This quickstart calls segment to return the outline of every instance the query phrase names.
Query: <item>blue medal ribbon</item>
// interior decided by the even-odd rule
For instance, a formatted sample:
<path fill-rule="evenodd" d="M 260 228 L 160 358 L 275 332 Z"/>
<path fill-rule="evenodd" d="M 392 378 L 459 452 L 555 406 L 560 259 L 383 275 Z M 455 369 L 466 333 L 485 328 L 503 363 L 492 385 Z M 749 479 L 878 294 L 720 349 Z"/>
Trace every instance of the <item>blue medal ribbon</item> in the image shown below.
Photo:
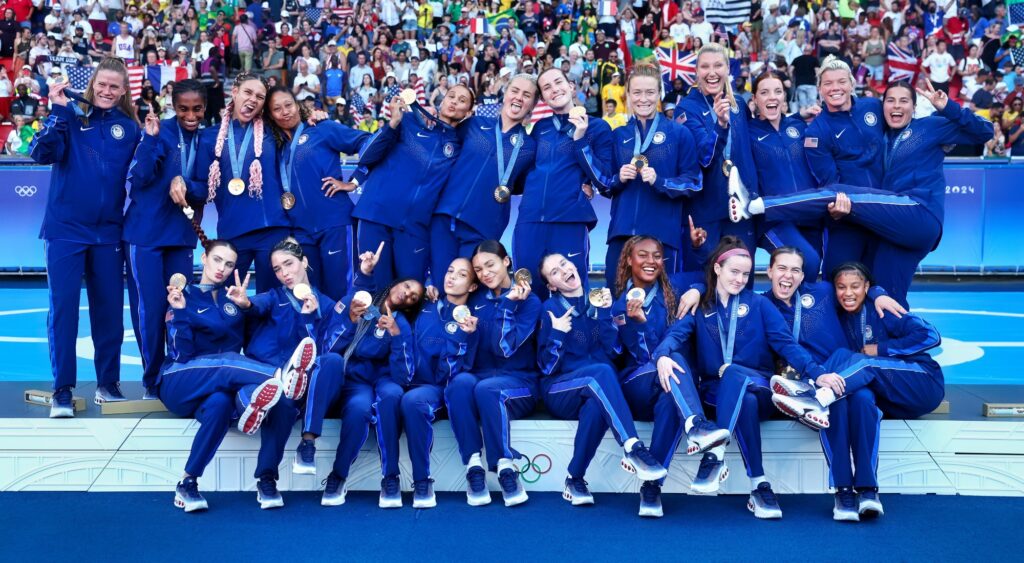
<path fill-rule="evenodd" d="M 196 157 L 197 149 L 198 134 L 194 133 L 191 142 L 186 145 L 180 124 L 178 124 L 179 147 L 180 155 L 180 161 L 182 168 L 182 178 L 187 179 L 192 177 Z"/>
<path fill-rule="evenodd" d="M 559 293 L 558 298 L 560 302 L 566 311 L 569 311 L 572 306 L 569 302 L 563 295 Z M 578 308 L 572 309 L 571 317 L 576 318 L 581 314 Z"/>
<path fill-rule="evenodd" d="M 656 113 L 651 123 L 647 133 L 642 142 L 641 141 L 640 129 L 641 127 L 639 119 L 636 120 L 634 132 L 634 144 L 633 155 L 637 156 L 645 152 L 651 144 L 655 135 L 660 118 L 661 113 Z"/>
<path fill-rule="evenodd" d="M 299 137 L 301 136 L 305 127 L 305 123 L 300 122 L 289 144 L 289 149 L 286 153 L 282 154 L 280 165 L 280 176 L 284 193 L 291 193 L 291 175 L 293 168 L 292 164 L 297 146 Z"/>
<path fill-rule="evenodd" d="M 733 129 L 730 122 L 730 126 L 727 130 L 726 137 L 726 143 L 723 154 L 725 160 L 731 160 L 732 137 L 731 133 Z M 707 96 L 704 96 L 705 101 L 709 109 L 711 110 L 712 125 L 713 127 L 717 120 L 717 114 L 715 114 L 713 107 L 709 101 Z"/>
<path fill-rule="evenodd" d="M 251 123 L 245 127 L 245 133 L 242 140 L 242 144 L 236 154 L 235 140 L 233 124 L 229 124 L 228 131 L 228 137 L 229 145 L 228 149 L 233 178 L 241 179 L 242 168 L 242 164 L 253 135 L 253 128 Z"/>
<path fill-rule="evenodd" d="M 739 294 L 733 298 L 729 311 L 729 325 L 726 341 L 726 334 L 721 319 L 721 312 L 716 316 L 721 344 L 724 364 L 728 365 L 732 363 L 737 325 L 737 313 L 740 300 Z"/>
<path fill-rule="evenodd" d="M 524 143 L 522 135 L 517 136 L 516 142 L 513 144 L 513 148 L 507 165 L 504 158 L 503 134 L 501 130 L 501 121 L 499 117 L 498 123 L 495 127 L 496 144 L 497 152 L 497 166 L 498 170 L 499 186 L 508 186 L 508 182 L 513 171 L 521 148 Z"/>
<path fill-rule="evenodd" d="M 796 292 L 794 296 L 795 300 L 793 331 L 794 340 L 799 343 L 799 336 L 801 327 L 802 313 L 802 305 L 800 293 Z"/>

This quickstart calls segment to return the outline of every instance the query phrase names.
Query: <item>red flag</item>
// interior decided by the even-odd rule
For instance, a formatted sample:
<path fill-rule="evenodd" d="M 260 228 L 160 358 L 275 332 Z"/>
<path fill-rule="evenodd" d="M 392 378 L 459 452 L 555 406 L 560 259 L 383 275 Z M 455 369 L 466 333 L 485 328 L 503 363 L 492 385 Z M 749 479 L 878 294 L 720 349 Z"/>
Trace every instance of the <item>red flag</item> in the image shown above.
<path fill-rule="evenodd" d="M 619 32 L 619 46 L 621 53 L 621 57 L 624 64 L 624 68 L 627 72 L 631 68 L 632 64 L 632 57 L 628 46 L 625 37 L 625 33 Z"/>

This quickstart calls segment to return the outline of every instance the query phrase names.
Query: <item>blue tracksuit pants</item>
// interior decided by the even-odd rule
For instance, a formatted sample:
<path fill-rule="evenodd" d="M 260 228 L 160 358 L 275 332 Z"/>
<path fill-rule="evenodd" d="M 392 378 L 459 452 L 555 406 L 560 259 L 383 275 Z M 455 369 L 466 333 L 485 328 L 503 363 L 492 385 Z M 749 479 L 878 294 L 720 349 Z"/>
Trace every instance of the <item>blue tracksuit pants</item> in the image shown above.
<path fill-rule="evenodd" d="M 341 299 L 347 292 L 352 279 L 352 226 L 342 226 L 329 229 L 310 235 L 311 243 L 301 245 L 309 263 L 309 276 L 311 284 L 335 301 Z"/>
<path fill-rule="evenodd" d="M 515 459 L 523 456 L 510 446 L 510 421 L 525 416 L 533 411 L 539 391 L 536 382 L 519 375 L 498 373 L 482 376 L 467 372 L 463 372 L 452 378 L 445 390 L 445 399 L 451 423 L 459 448 L 463 464 L 468 463 L 471 456 L 486 446 L 486 456 L 488 467 L 495 471 L 500 458 Z"/>
<path fill-rule="evenodd" d="M 408 389 L 401 398 L 400 407 L 403 427 L 406 434 L 408 450 L 413 473 L 413 480 L 418 481 L 430 478 L 430 457 L 433 441 L 433 423 L 436 419 L 436 415 L 444 406 L 444 392 L 442 387 L 435 385 L 421 385 Z"/>
<path fill-rule="evenodd" d="M 731 363 L 726 369 L 721 378 L 708 380 L 702 384 L 702 392 L 707 402 L 716 406 L 716 422 L 719 427 L 729 429 L 737 440 L 741 454 L 745 461 L 748 477 L 758 477 L 764 475 L 761 446 L 760 422 L 769 418 L 776 410 L 771 400 L 771 392 L 768 379 L 754 370 Z"/>

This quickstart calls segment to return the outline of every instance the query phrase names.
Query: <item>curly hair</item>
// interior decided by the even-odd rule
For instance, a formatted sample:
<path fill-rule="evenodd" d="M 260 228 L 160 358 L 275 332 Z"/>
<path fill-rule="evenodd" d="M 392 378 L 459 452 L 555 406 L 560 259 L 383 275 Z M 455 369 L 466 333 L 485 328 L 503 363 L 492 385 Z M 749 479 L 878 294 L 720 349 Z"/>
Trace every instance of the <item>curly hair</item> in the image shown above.
<path fill-rule="evenodd" d="M 628 239 L 622 248 L 616 270 L 616 286 L 613 290 L 617 299 L 625 290 L 628 280 L 632 279 L 632 269 L 629 262 L 632 253 L 636 246 L 643 242 L 652 241 L 657 245 L 659 251 L 664 253 L 664 247 L 660 240 L 654 237 L 645 235 L 637 235 Z M 658 276 L 658 282 L 662 288 L 667 314 L 667 323 L 671 325 L 675 318 L 675 310 L 677 303 L 677 298 L 663 265 Z"/>

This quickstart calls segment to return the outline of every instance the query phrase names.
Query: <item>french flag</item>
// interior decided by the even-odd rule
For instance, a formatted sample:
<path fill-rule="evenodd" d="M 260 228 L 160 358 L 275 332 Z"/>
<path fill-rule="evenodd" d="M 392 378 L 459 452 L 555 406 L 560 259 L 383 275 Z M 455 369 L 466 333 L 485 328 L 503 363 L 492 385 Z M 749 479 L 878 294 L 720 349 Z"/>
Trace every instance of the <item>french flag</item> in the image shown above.
<path fill-rule="evenodd" d="M 149 65 L 146 69 L 146 77 L 151 83 L 155 91 L 159 92 L 162 87 L 168 83 L 187 79 L 189 73 L 187 68 L 183 67 L 173 67 L 169 65 Z"/>
<path fill-rule="evenodd" d="M 469 20 L 469 29 L 470 33 L 477 34 L 484 34 L 488 33 L 488 23 L 486 19 L 482 17 L 478 17 Z"/>

